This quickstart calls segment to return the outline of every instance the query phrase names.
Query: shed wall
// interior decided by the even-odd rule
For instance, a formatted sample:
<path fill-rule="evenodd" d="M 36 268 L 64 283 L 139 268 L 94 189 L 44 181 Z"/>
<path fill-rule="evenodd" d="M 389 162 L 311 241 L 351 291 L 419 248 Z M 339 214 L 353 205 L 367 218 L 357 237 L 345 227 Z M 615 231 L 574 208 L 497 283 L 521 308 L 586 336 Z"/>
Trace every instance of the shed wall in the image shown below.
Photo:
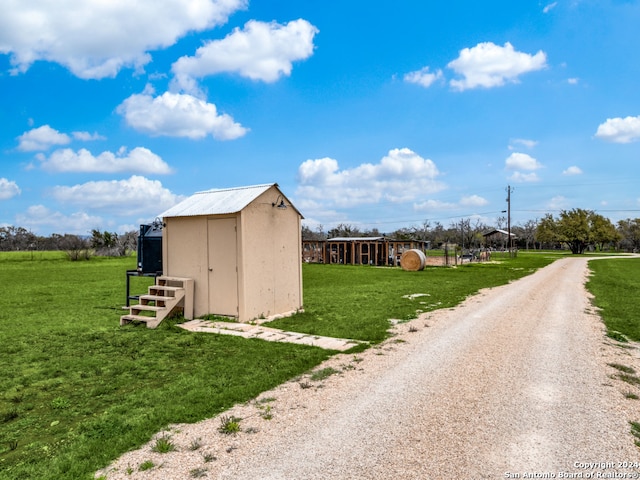
<path fill-rule="evenodd" d="M 294 208 L 279 209 L 272 206 L 280 192 L 274 187 L 261 195 L 241 212 L 241 235 L 242 255 L 240 260 L 242 273 L 240 281 L 242 293 L 240 300 L 240 316 L 246 320 L 294 311 L 302 307 L 301 236 L 300 216 Z"/>

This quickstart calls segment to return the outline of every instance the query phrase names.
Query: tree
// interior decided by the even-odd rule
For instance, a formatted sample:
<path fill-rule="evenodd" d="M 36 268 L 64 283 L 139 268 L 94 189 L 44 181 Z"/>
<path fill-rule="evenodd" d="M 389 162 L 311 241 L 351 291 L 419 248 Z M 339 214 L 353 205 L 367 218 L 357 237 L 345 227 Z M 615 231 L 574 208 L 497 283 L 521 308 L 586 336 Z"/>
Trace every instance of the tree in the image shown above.
<path fill-rule="evenodd" d="M 38 243 L 38 238 L 36 235 L 22 227 L 7 226 L 7 227 L 0 227 L 0 250 L 5 251 L 15 251 L 19 250 L 23 251 L 35 249 Z"/>
<path fill-rule="evenodd" d="M 330 230 L 328 233 L 329 238 L 342 237 L 356 237 L 361 236 L 361 231 L 356 227 L 348 224 L 344 224 L 340 223 L 336 228 Z"/>
<path fill-rule="evenodd" d="M 536 240 L 541 243 L 547 243 L 558 244 L 562 242 L 559 240 L 558 227 L 556 221 L 551 214 L 545 214 L 538 224 L 536 231 Z"/>
<path fill-rule="evenodd" d="M 479 248 L 483 245 L 484 241 L 484 237 L 483 233 L 490 228 L 478 218 L 474 223 L 471 228 L 473 233 L 472 239 L 470 244 L 475 248 Z"/>
<path fill-rule="evenodd" d="M 417 228 L 416 231 L 419 236 L 419 239 L 426 241 L 431 240 L 430 236 L 431 230 L 431 224 L 429 220 L 424 220 L 420 228 Z"/>
<path fill-rule="evenodd" d="M 516 226 L 515 228 L 517 236 L 525 241 L 525 247 L 528 251 L 530 243 L 532 244 L 535 251 L 535 241 L 538 224 L 538 220 L 529 220 L 521 226 Z"/>
<path fill-rule="evenodd" d="M 629 218 L 618 222 L 618 231 L 621 241 L 621 247 L 633 251 L 634 253 L 640 250 L 640 218 L 633 219 Z"/>
<path fill-rule="evenodd" d="M 448 240 L 447 232 L 445 231 L 444 227 L 441 222 L 436 221 L 433 228 L 430 231 L 430 239 L 433 245 L 440 245 Z"/>
<path fill-rule="evenodd" d="M 379 237 L 383 235 L 379 232 L 379 229 L 374 227 L 374 228 L 367 230 L 366 229 L 363 233 L 363 236 L 368 237 Z"/>
<path fill-rule="evenodd" d="M 304 240 L 311 241 L 324 240 L 327 238 L 325 233 L 324 233 L 322 225 L 318 225 L 315 231 L 311 230 L 311 228 L 303 224 L 301 231 L 302 239 Z"/>
<path fill-rule="evenodd" d="M 605 245 L 613 242 L 617 242 L 621 239 L 620 235 L 610 220 L 600 215 L 592 213 L 590 220 L 591 236 L 591 240 L 601 252 L 603 250 Z"/>
<path fill-rule="evenodd" d="M 421 225 L 417 226 L 415 225 L 409 228 L 403 228 L 398 230 L 390 235 L 394 238 L 399 239 L 405 239 L 423 241 L 430 241 L 430 222 L 426 219 Z"/>
<path fill-rule="evenodd" d="M 314 235 L 314 232 L 307 226 L 302 224 L 301 229 L 301 236 L 302 240 L 312 240 Z"/>
<path fill-rule="evenodd" d="M 462 248 L 470 248 L 472 240 L 474 235 L 471 226 L 471 220 L 468 218 L 462 219 L 458 222 L 451 223 L 450 228 L 454 233 L 454 236 L 451 238 L 456 238 Z"/>
<path fill-rule="evenodd" d="M 139 232 L 135 231 L 130 231 L 118 236 L 116 243 L 114 247 L 116 251 L 118 256 L 127 256 L 131 252 L 137 250 L 137 239 Z"/>
<path fill-rule="evenodd" d="M 107 231 L 102 232 L 97 229 L 93 229 L 91 233 L 92 233 L 91 242 L 91 247 L 97 250 L 106 249 L 111 249 L 116 245 L 118 237 L 117 233 L 111 233 Z"/>
<path fill-rule="evenodd" d="M 403 227 L 403 228 L 398 229 L 391 233 L 391 238 L 398 240 L 411 240 L 415 239 L 415 231 L 411 228 L 407 227 Z"/>
<path fill-rule="evenodd" d="M 69 259 L 73 261 L 82 260 L 88 260 L 91 255 L 88 241 L 76 235 L 65 234 L 59 238 L 59 248 L 65 251 Z"/>
<path fill-rule="evenodd" d="M 399 240 L 407 240 L 428 241 L 430 238 L 430 223 L 427 219 L 419 226 L 415 225 L 410 227 L 404 227 L 396 230 L 390 234 L 391 238 Z"/>
<path fill-rule="evenodd" d="M 483 233 L 488 227 L 480 219 L 476 219 L 472 224 L 471 218 L 464 218 L 456 222 L 452 222 L 448 230 L 443 232 L 445 237 L 442 241 L 450 240 L 448 241 L 457 242 L 461 248 L 468 249 L 476 249 L 480 247 L 484 240 Z"/>
<path fill-rule="evenodd" d="M 137 238 L 138 232 L 132 231 L 119 235 L 115 232 L 101 231 L 97 229 L 93 229 L 90 241 L 91 246 L 97 255 L 106 256 L 124 256 L 128 255 L 130 251 L 134 251 L 137 246 Z"/>
<path fill-rule="evenodd" d="M 566 244 L 573 254 L 582 254 L 587 247 L 597 245 L 601 248 L 607 243 L 617 241 L 618 235 L 614 226 L 608 219 L 592 211 L 577 208 L 569 211 L 562 210 L 558 218 L 554 219 L 551 214 L 547 214 L 540 220 L 537 230 L 537 238 L 539 242 L 559 243 Z"/>

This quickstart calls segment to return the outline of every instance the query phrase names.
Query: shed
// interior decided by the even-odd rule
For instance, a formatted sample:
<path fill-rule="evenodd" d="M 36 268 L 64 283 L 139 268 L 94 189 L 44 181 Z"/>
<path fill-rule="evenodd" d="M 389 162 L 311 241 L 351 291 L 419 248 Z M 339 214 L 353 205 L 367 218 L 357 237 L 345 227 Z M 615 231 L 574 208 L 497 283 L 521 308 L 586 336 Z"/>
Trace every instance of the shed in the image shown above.
<path fill-rule="evenodd" d="M 483 236 L 485 241 L 485 245 L 490 246 L 497 247 L 499 244 L 503 249 L 508 247 L 508 238 L 511 238 L 512 243 L 516 236 L 514 233 L 510 233 L 502 229 L 493 229 L 493 230 L 483 233 Z"/>
<path fill-rule="evenodd" d="M 161 214 L 163 221 L 163 274 L 170 277 L 186 277 L 194 280 L 193 308 L 195 317 L 210 314 L 235 317 L 242 322 L 279 315 L 291 314 L 302 308 L 301 231 L 302 216 L 281 191 L 276 183 L 260 185 L 203 191 L 195 194 Z"/>

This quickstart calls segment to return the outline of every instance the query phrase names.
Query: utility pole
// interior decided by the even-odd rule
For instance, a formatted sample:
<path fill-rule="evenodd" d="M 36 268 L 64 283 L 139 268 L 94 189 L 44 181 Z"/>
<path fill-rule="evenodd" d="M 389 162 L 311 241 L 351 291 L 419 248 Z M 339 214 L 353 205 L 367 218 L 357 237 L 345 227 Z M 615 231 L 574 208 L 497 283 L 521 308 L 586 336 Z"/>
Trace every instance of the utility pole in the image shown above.
<path fill-rule="evenodd" d="M 512 257 L 512 248 L 511 225 L 511 220 L 510 216 L 511 204 L 511 192 L 514 190 L 508 185 L 507 190 L 506 188 L 507 194 L 507 206 L 508 238 L 508 244 L 509 256 Z"/>

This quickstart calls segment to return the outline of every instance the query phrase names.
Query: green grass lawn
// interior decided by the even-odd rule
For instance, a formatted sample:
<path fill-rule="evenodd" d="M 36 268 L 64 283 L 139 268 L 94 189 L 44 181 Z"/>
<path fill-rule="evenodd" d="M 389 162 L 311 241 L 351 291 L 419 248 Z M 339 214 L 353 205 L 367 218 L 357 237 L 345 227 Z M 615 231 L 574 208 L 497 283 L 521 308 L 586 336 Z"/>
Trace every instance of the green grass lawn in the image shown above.
<path fill-rule="evenodd" d="M 133 325 L 118 326 L 125 298 L 125 270 L 135 268 L 135 258 L 93 258 L 89 261 L 69 262 L 62 253 L 0 253 L 0 284 L 2 288 L 0 311 L 0 479 L 85 479 L 127 450 L 138 447 L 170 423 L 193 422 L 216 415 L 236 403 L 248 401 L 264 391 L 313 368 L 334 353 L 313 347 L 186 332 L 166 320 L 156 331 Z M 502 284 L 528 274 L 558 258 L 550 254 L 522 254 L 501 264 L 476 264 L 455 268 L 429 268 L 421 272 L 405 272 L 400 269 L 327 265 L 305 265 L 303 269 L 305 313 L 274 322 L 272 326 L 304 332 L 378 342 L 386 337 L 390 318 L 412 319 L 418 312 L 453 306 L 480 288 Z M 144 291 L 150 279 L 135 279 L 134 288 Z M 418 293 L 429 295 L 411 300 L 403 296 Z"/>
<path fill-rule="evenodd" d="M 71 262 L 60 259 L 23 260 L 3 254 L 0 258 L 0 284 L 2 288 L 0 315 L 0 449 L 0 479 L 91 479 L 93 472 L 124 452 L 148 441 L 151 435 L 172 422 L 194 422 L 214 415 L 238 402 L 243 402 L 317 365 L 332 353 L 316 348 L 204 334 L 191 334 L 165 322 L 157 331 L 135 326 L 119 328 L 120 307 L 124 304 L 125 271 L 135 267 L 135 259 L 93 259 L 87 262 Z"/>
<path fill-rule="evenodd" d="M 640 290 L 640 258 L 627 258 L 629 259 L 599 260 L 589 262 L 589 267 L 593 273 L 586 286 L 595 297 L 594 303 L 599 309 L 610 337 L 622 339 L 626 337 L 634 341 L 640 341 L 640 302 L 638 302 L 638 294 Z M 621 334 L 625 337 L 621 337 L 616 332 Z"/>
<path fill-rule="evenodd" d="M 454 268 L 428 267 L 424 271 L 408 272 L 395 268 L 360 266 L 307 264 L 303 265 L 305 311 L 288 318 L 281 319 L 270 323 L 272 327 L 312 334 L 378 342 L 385 338 L 390 319 L 408 320 L 416 317 L 416 313 L 454 306 L 479 289 L 504 284 L 528 274 L 560 257 L 553 254 L 534 254 L 520 253 L 517 258 L 509 259 L 505 256 L 502 263 L 472 263 Z M 413 299 L 405 297 L 413 294 L 427 294 Z"/>

